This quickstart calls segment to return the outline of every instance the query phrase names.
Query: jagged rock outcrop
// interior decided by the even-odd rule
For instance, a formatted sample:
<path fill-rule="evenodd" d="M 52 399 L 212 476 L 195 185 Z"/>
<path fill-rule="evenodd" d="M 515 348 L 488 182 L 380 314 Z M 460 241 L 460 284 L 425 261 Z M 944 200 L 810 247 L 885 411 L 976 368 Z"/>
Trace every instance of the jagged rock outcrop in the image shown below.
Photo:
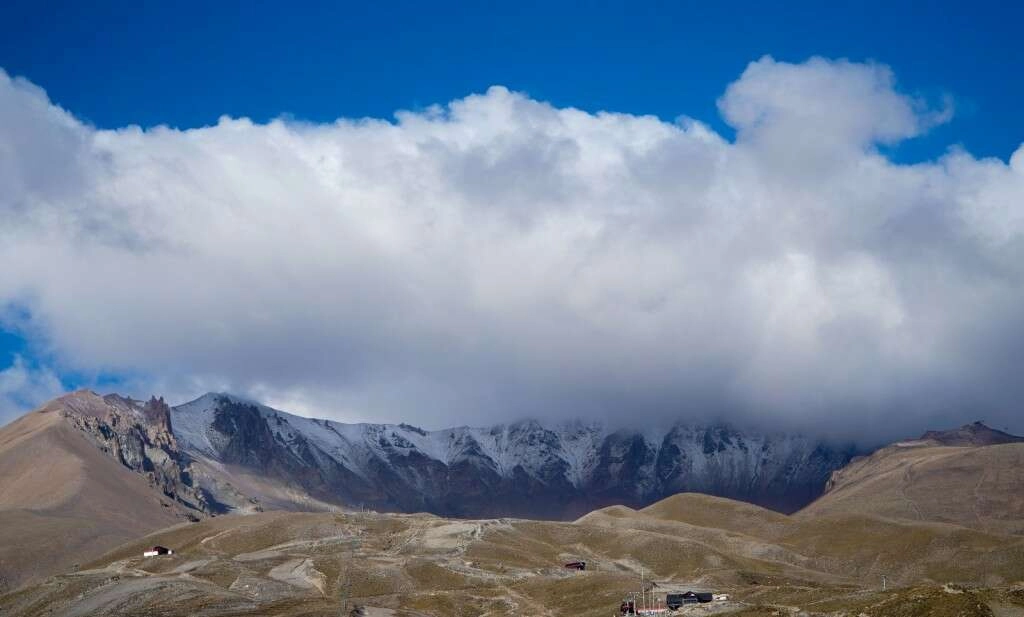
<path fill-rule="evenodd" d="M 92 440 L 99 449 L 133 471 L 144 476 L 152 487 L 195 512 L 194 516 L 226 511 L 224 507 L 219 504 L 204 491 L 193 484 L 190 468 L 190 459 L 181 451 L 173 432 L 170 407 L 160 398 L 154 397 L 144 402 L 112 394 L 101 396 L 86 389 L 58 398 L 42 409 L 60 413 L 75 427 Z"/>

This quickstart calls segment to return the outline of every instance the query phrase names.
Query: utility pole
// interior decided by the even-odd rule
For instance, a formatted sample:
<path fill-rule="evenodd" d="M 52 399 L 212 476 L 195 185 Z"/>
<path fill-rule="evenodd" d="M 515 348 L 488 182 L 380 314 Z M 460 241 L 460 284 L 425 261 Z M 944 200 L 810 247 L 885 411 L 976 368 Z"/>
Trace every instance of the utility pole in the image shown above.
<path fill-rule="evenodd" d="M 640 607 L 642 611 L 646 604 L 646 592 L 644 588 L 644 571 L 642 563 L 641 566 L 641 607 Z"/>
<path fill-rule="evenodd" d="M 343 578 L 340 591 L 340 598 L 341 610 L 340 617 L 349 617 L 349 602 L 351 598 L 352 578 L 351 574 L 352 564 L 356 551 L 360 546 L 360 540 L 357 538 L 352 538 L 350 542 L 348 554 L 342 574 Z"/>
<path fill-rule="evenodd" d="M 886 577 L 884 574 L 882 577 L 882 590 L 885 591 L 886 589 Z"/>

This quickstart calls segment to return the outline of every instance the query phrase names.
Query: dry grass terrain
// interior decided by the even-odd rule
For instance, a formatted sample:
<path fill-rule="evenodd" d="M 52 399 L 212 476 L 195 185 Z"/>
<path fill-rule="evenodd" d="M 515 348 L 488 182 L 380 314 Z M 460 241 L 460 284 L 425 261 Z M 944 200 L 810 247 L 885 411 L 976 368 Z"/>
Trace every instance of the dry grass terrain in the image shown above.
<path fill-rule="evenodd" d="M 514 520 L 448 520 L 429 515 L 272 513 L 219 517 L 192 524 L 180 524 L 127 544 L 78 570 L 0 597 L 1 615 L 223 615 L 336 616 L 343 602 L 373 608 L 371 614 L 497 616 L 530 615 L 611 615 L 625 593 L 638 587 L 640 569 L 662 586 L 698 586 L 732 594 L 732 600 L 713 607 L 723 613 L 751 615 L 1020 615 L 1024 609 L 1024 538 L 989 534 L 950 525 L 902 523 L 857 515 L 804 520 L 717 498 L 684 493 L 639 511 L 617 506 L 596 511 L 573 523 Z M 174 556 L 146 559 L 140 553 L 153 543 L 175 548 Z M 560 564 L 573 559 L 586 559 L 588 572 L 567 571 Z M 882 574 L 888 577 L 890 590 L 879 591 Z M 688 613 L 707 614 L 707 606 Z"/>
<path fill-rule="evenodd" d="M 826 494 L 800 512 L 800 518 L 812 518 L 824 515 L 857 513 L 916 521 L 946 522 L 991 532 L 1024 534 L 1024 442 L 978 447 L 939 446 L 927 441 L 917 441 L 885 447 L 869 457 L 855 461 L 834 475 L 833 484 Z"/>

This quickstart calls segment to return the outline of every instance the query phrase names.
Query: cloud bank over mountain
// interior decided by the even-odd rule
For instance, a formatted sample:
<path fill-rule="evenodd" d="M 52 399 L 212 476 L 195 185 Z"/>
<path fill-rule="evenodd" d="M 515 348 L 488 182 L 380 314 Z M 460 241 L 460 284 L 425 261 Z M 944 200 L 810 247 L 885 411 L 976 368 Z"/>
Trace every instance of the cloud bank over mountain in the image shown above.
<path fill-rule="evenodd" d="M 397 113 L 394 121 L 341 119 L 329 124 L 223 118 L 214 126 L 183 131 L 166 127 L 96 130 L 52 103 L 38 86 L 0 72 L 0 300 L 9 327 L 19 328 L 66 370 L 127 374 L 141 386 L 182 398 L 209 389 L 232 390 L 290 410 L 339 419 L 405 420 L 430 425 L 491 422 L 526 415 L 721 416 L 783 423 L 852 435 L 882 436 L 980 418 L 1019 429 L 1024 353 L 1024 147 L 1006 161 L 976 158 L 955 147 L 937 161 L 910 165 L 889 160 L 879 149 L 921 134 L 952 115 L 901 92 L 886 66 L 819 59 L 791 65 L 766 57 L 750 64 L 718 101 L 723 117 L 737 132 L 732 142 L 699 122 L 559 108 L 500 87 L 422 111 Z"/>

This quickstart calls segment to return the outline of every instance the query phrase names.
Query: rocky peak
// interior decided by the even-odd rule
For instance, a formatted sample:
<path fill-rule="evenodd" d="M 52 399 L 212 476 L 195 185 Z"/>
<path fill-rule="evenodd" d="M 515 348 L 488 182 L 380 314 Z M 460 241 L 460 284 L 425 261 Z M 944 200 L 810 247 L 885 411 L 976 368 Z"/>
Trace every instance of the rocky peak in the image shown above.
<path fill-rule="evenodd" d="M 147 423 L 160 426 L 168 430 L 171 430 L 171 410 L 162 397 L 158 398 L 154 396 L 142 405 L 141 410 L 144 417 Z"/>
<path fill-rule="evenodd" d="M 102 417 L 108 415 L 110 405 L 102 396 L 88 389 L 81 389 L 63 395 L 48 402 L 39 409 L 38 413 L 59 413 L 66 416 L 83 416 Z"/>
<path fill-rule="evenodd" d="M 989 427 L 980 420 L 955 429 L 940 431 L 929 431 L 922 435 L 921 440 L 931 441 L 946 446 L 983 446 L 1024 442 L 1024 437 L 1014 435 Z"/>
<path fill-rule="evenodd" d="M 198 512 L 209 512 L 216 509 L 201 491 L 192 486 L 189 458 L 181 452 L 172 430 L 170 408 L 162 398 L 151 397 L 147 402 L 116 394 L 100 395 L 89 390 L 80 390 L 57 398 L 40 409 L 40 413 L 60 413 L 75 428 L 96 444 L 99 449 L 133 471 L 145 476 L 151 485 L 165 495 Z"/>

